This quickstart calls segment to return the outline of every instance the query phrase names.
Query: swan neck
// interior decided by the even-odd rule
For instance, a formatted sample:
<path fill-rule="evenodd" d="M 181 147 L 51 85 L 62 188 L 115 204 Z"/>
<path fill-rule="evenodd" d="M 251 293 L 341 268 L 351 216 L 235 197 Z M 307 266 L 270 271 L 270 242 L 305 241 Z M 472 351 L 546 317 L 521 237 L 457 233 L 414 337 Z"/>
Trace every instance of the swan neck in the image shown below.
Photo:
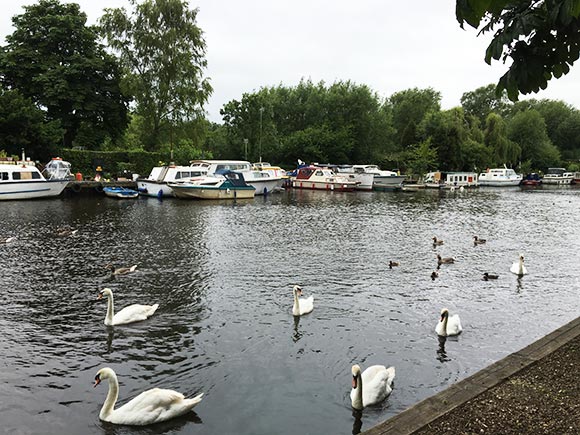
<path fill-rule="evenodd" d="M 524 272 L 523 271 L 524 263 L 522 259 L 520 257 L 519 264 L 519 274 L 522 275 L 523 275 Z"/>
<path fill-rule="evenodd" d="M 357 375 L 357 380 L 356 382 L 357 386 L 355 390 L 355 397 L 352 404 L 352 407 L 360 410 L 364 408 L 363 403 L 363 385 L 362 376 L 359 372 Z"/>
<path fill-rule="evenodd" d="M 113 323 L 114 311 L 114 305 L 113 296 L 112 292 L 108 295 L 107 302 L 107 311 L 105 320 L 105 324 L 108 325 L 112 325 Z"/>
<path fill-rule="evenodd" d="M 443 333 L 446 337 L 447 335 L 447 329 L 448 319 L 448 315 L 446 315 L 443 320 L 443 328 L 442 326 Z"/>
<path fill-rule="evenodd" d="M 113 412 L 115 404 L 118 398 L 119 386 L 117 377 L 113 374 L 108 380 L 109 388 L 107 396 L 105 401 L 101 409 L 100 414 L 100 418 L 106 421 L 108 416 Z"/>
<path fill-rule="evenodd" d="M 300 312 L 299 299 L 298 295 L 296 291 L 294 291 L 294 304 L 293 311 L 295 314 L 299 314 Z"/>

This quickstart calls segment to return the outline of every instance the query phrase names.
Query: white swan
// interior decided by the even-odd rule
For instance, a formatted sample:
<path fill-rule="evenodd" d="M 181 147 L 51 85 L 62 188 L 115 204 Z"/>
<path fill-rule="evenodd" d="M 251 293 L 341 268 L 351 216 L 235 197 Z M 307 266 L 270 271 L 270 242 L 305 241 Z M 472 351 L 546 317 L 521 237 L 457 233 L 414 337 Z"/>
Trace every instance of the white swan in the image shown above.
<path fill-rule="evenodd" d="M 527 270 L 524 265 L 524 258 L 523 254 L 519 254 L 519 259 L 518 261 L 513 263 L 510 269 L 511 272 L 520 276 L 522 276 L 528 273 Z"/>
<path fill-rule="evenodd" d="M 391 367 L 387 368 L 382 365 L 376 365 L 368 367 L 361 375 L 361 370 L 359 365 L 352 365 L 352 389 L 350 394 L 351 400 L 351 404 L 354 409 L 361 410 L 365 407 L 379 403 L 385 399 L 392 392 L 392 383 L 395 377 L 395 368 Z"/>
<path fill-rule="evenodd" d="M 440 336 L 451 336 L 460 334 L 462 332 L 462 328 L 459 316 L 460 315 L 456 314 L 449 316 L 449 312 L 447 308 L 443 308 L 441 311 L 441 316 L 440 320 L 437 325 L 435 331 Z"/>
<path fill-rule="evenodd" d="M 294 316 L 300 316 L 312 312 L 313 310 L 314 297 L 312 295 L 307 298 L 298 298 L 302 293 L 302 288 L 296 284 L 293 289 L 294 301 L 293 305 L 292 312 Z"/>
<path fill-rule="evenodd" d="M 112 290 L 109 288 L 105 288 L 99 292 L 98 299 L 100 299 L 107 295 L 108 300 L 106 318 L 105 316 L 104 324 L 108 326 L 125 324 L 145 320 L 152 315 L 153 315 L 159 306 L 159 304 L 147 305 L 134 304 L 124 308 L 116 314 L 114 312 L 114 303 Z"/>
<path fill-rule="evenodd" d="M 186 399 L 183 394 L 172 390 L 155 388 L 143 392 L 118 409 L 114 409 L 118 396 L 119 386 L 116 374 L 111 368 L 106 367 L 99 370 L 95 377 L 95 387 L 103 380 L 107 379 L 109 383 L 109 390 L 105 401 L 99 415 L 100 420 L 116 424 L 142 426 L 165 421 L 182 415 L 192 410 L 202 399 L 203 393 L 190 399 Z"/>

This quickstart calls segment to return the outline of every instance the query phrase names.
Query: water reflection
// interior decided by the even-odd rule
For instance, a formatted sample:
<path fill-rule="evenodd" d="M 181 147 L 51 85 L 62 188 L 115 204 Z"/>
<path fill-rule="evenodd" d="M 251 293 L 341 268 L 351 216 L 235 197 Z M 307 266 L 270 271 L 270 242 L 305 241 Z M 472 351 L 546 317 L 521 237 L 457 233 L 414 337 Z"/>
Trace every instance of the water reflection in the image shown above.
<path fill-rule="evenodd" d="M 354 418 L 354 420 L 352 428 L 352 434 L 354 435 L 359 434 L 362 430 L 362 424 L 363 426 L 362 417 L 363 413 L 362 410 L 358 410 L 352 409 L 352 415 Z"/>
<path fill-rule="evenodd" d="M 516 293 L 520 294 L 523 289 L 523 282 L 522 277 L 518 277 L 517 280 L 516 289 Z"/>
<path fill-rule="evenodd" d="M 292 338 L 295 343 L 299 341 L 302 337 L 304 333 L 299 330 L 300 318 L 300 316 L 293 316 L 294 318 L 294 325 L 293 334 Z"/>
<path fill-rule="evenodd" d="M 184 415 L 164 422 L 158 423 L 144 427 L 116 425 L 111 423 L 100 421 L 103 435 L 123 435 L 127 434 L 134 435 L 154 435 L 168 433 L 180 433 L 185 426 L 190 423 L 197 424 L 203 424 L 203 421 L 195 411 L 192 411 Z"/>
<path fill-rule="evenodd" d="M 438 360 L 443 363 L 450 361 L 450 358 L 448 358 L 447 353 L 445 347 L 445 345 L 447 338 L 446 336 L 439 336 L 438 334 L 438 341 L 439 345 L 437 351 L 437 360 Z"/>

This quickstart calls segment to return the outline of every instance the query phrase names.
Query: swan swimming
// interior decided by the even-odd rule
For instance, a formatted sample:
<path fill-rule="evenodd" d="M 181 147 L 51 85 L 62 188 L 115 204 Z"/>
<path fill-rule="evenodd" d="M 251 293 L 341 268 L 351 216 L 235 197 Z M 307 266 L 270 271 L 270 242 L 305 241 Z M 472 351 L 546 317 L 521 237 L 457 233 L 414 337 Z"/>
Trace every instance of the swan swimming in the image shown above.
<path fill-rule="evenodd" d="M 395 377 L 395 368 L 391 366 L 388 368 L 382 365 L 376 365 L 368 367 L 361 375 L 361 369 L 359 365 L 352 365 L 352 389 L 350 394 L 351 400 L 351 404 L 354 409 L 361 410 L 365 407 L 382 402 L 392 392 L 392 383 Z"/>
<path fill-rule="evenodd" d="M 440 336 L 451 336 L 460 334 L 462 332 L 462 328 L 459 316 L 460 315 L 456 314 L 449 316 L 449 312 L 447 308 L 443 308 L 441 311 L 441 316 L 440 320 L 437 325 L 435 331 Z"/>
<path fill-rule="evenodd" d="M 524 258 L 523 254 L 519 254 L 519 259 L 518 261 L 513 263 L 510 269 L 511 272 L 520 276 L 520 277 L 528 273 L 527 270 L 524 265 Z"/>
<path fill-rule="evenodd" d="M 309 313 L 313 311 L 313 306 L 314 298 L 312 295 L 307 298 L 298 298 L 302 293 L 302 288 L 296 284 L 293 289 L 294 302 L 293 305 L 292 312 L 294 316 L 300 316 Z"/>
<path fill-rule="evenodd" d="M 182 415 L 192 410 L 202 399 L 203 393 L 189 399 L 185 398 L 183 394 L 173 390 L 154 388 L 143 392 L 118 409 L 113 409 L 118 398 L 119 384 L 115 373 L 109 366 L 99 370 L 95 377 L 94 388 L 104 380 L 108 380 L 109 388 L 107 396 L 99 415 L 100 419 L 114 424 L 143 426 L 165 421 Z"/>
<path fill-rule="evenodd" d="M 114 307 L 113 294 L 111 288 L 105 288 L 99 292 L 97 299 L 102 299 L 105 295 L 108 299 L 107 311 L 104 323 L 105 325 L 109 326 L 126 324 L 144 320 L 153 315 L 159 306 L 159 304 L 147 305 L 134 304 L 124 308 L 116 314 L 114 312 Z"/>

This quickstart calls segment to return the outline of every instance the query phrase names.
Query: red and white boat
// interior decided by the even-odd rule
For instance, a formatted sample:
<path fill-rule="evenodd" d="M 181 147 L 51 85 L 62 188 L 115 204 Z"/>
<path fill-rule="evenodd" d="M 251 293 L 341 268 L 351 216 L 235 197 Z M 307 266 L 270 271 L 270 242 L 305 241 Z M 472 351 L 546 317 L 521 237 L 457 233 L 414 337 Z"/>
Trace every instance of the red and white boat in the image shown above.
<path fill-rule="evenodd" d="M 332 169 L 315 166 L 306 166 L 298 169 L 296 177 L 292 182 L 292 186 L 295 188 L 306 189 L 340 191 L 354 191 L 359 183 L 351 180 L 349 178 L 339 174 L 336 174 Z"/>

